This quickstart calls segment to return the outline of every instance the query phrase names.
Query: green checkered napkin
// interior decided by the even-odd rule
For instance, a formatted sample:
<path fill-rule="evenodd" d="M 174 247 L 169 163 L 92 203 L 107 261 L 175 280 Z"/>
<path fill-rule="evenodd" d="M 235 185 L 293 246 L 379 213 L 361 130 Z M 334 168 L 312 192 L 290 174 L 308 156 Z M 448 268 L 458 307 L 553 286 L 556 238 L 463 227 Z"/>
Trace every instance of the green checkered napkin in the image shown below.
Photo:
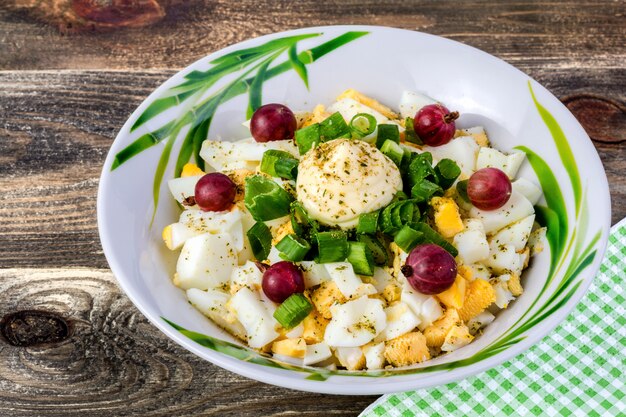
<path fill-rule="evenodd" d="M 383 396 L 364 411 L 360 417 L 385 416 L 455 416 L 482 415 L 499 416 L 503 415 L 566 416 L 626 416 L 626 312 L 625 308 L 626 258 L 626 218 L 612 228 L 606 255 L 599 272 L 586 295 L 564 322 L 530 350 L 508 362 L 470 378 L 434 388 Z"/>

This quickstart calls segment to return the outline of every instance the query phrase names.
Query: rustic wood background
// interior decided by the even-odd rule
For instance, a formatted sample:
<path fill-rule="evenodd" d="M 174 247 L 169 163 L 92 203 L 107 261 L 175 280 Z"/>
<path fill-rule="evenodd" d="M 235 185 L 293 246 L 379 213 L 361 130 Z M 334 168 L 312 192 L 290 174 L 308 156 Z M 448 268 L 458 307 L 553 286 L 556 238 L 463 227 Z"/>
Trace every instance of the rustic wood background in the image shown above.
<path fill-rule="evenodd" d="M 0 317 L 28 308 L 53 312 L 68 320 L 70 336 L 59 342 L 17 348 L 0 339 L 0 416 L 4 416 L 259 415 L 356 415 L 376 397 L 331 396 L 298 392 L 254 382 L 211 365 L 170 342 L 145 320 L 118 288 L 100 248 L 95 207 L 99 173 L 108 148 L 127 117 L 150 92 L 179 69 L 212 51 L 251 37 L 287 29 L 326 24 L 380 24 L 427 32 L 464 42 L 508 61 L 547 87 L 574 112 L 590 134 L 605 165 L 613 199 L 613 223 L 626 216 L 626 6 L 624 1 L 501 2 L 497 1 L 469 1 L 456 4 L 440 1 L 322 1 L 222 0 L 190 1 L 2 0 L 0 14 Z M 38 331 L 42 339 L 55 330 L 54 321 L 26 320 L 11 322 L 6 318 L 2 324 L 7 332 Z"/>

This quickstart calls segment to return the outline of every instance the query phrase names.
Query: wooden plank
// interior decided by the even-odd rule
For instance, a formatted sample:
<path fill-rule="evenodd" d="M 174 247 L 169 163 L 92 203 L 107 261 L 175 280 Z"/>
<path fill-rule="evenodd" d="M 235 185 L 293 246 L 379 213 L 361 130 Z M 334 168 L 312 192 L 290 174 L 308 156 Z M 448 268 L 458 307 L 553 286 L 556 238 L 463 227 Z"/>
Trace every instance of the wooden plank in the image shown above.
<path fill-rule="evenodd" d="M 341 416 L 356 415 L 373 401 L 375 397 L 328 396 L 283 389 L 250 380 L 219 368 L 181 348 L 153 327 L 119 290 L 111 273 L 107 270 L 77 269 L 0 269 L 0 291 L 3 300 L 0 306 L 0 317 L 17 310 L 32 309 L 55 312 L 68 321 L 72 330 L 70 338 L 58 343 L 28 347 L 14 347 L 2 342 L 0 348 L 0 415 L 17 417 L 38 415 L 55 416 L 167 416 L 190 415 L 197 416 L 282 415 L 297 411 L 300 416 Z"/>
<path fill-rule="evenodd" d="M 80 266 L 106 268 L 107 264 L 100 248 L 96 222 L 95 202 L 100 171 L 109 147 L 117 131 L 141 100 L 174 72 L 170 71 L 135 72 L 103 71 L 23 72 L 0 72 L 0 202 L 0 266 L 5 267 L 37 267 Z M 529 68 L 529 73 L 550 88 L 559 97 L 572 97 L 587 93 L 623 102 L 625 91 L 618 86 L 626 84 L 626 71 L 593 67 L 582 70 L 547 70 L 543 68 Z M 595 143 L 605 165 L 612 191 L 613 223 L 626 216 L 626 144 L 616 139 L 626 137 L 624 127 L 615 125 L 615 143 Z"/>
<path fill-rule="evenodd" d="M 249 38 L 278 31 L 310 26 L 336 24 L 368 24 L 393 26 L 445 36 L 477 47 L 522 67 L 547 60 L 553 67 L 573 67 L 586 60 L 602 67 L 623 68 L 626 4 L 619 1 L 551 1 L 505 2 L 467 1 L 452 4 L 435 0 L 419 1 L 394 0 L 382 2 L 375 0 L 360 1 L 352 0 L 338 2 L 307 0 L 295 2 L 287 0 L 229 0 L 164 1 L 166 17 L 151 26 L 107 31 L 101 33 L 85 32 L 74 34 L 63 24 L 64 20 L 71 23 L 70 0 L 50 0 L 59 7 L 51 8 L 45 2 L 30 0 L 5 0 L 0 16 L 0 31 L 4 38 L 0 48 L 0 69 L 95 68 L 181 68 L 210 52 Z"/>

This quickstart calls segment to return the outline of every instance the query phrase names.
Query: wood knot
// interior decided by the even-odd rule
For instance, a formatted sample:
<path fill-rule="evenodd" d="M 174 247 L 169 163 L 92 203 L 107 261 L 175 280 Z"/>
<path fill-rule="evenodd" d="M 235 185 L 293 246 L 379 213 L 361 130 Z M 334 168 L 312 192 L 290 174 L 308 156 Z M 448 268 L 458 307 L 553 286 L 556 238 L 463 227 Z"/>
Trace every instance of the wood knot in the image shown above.
<path fill-rule="evenodd" d="M 69 337 L 70 333 L 70 327 L 66 320 L 54 313 L 44 311 L 32 310 L 24 310 L 5 315 L 0 321 L 0 331 L 8 343 L 14 346 L 24 347 L 48 343 L 57 343 Z"/>
<path fill-rule="evenodd" d="M 89 21 L 104 25 L 109 25 L 113 27 L 126 26 L 142 26 L 150 24 L 161 19 L 165 14 L 162 8 L 156 0 L 72 0 L 72 10 L 79 16 Z"/>
<path fill-rule="evenodd" d="M 595 141 L 610 143 L 617 143 L 626 141 L 626 106 L 621 102 L 590 94 L 578 94 L 563 98 L 562 101 L 578 120 L 585 129 L 590 138 Z"/>

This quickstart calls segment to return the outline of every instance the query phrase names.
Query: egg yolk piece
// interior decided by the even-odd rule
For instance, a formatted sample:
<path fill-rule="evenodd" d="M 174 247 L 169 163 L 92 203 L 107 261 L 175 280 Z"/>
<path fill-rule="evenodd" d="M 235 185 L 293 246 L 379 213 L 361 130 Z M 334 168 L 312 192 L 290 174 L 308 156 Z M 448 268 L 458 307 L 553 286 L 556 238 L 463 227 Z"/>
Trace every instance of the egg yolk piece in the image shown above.
<path fill-rule="evenodd" d="M 349 229 L 357 226 L 359 215 L 377 210 L 389 204 L 395 194 L 402 189 L 401 175 L 395 163 L 374 146 L 360 140 L 336 139 L 319 145 L 302 156 L 299 163 L 296 190 L 298 199 L 311 217 L 328 226 L 338 226 L 343 229 Z"/>

